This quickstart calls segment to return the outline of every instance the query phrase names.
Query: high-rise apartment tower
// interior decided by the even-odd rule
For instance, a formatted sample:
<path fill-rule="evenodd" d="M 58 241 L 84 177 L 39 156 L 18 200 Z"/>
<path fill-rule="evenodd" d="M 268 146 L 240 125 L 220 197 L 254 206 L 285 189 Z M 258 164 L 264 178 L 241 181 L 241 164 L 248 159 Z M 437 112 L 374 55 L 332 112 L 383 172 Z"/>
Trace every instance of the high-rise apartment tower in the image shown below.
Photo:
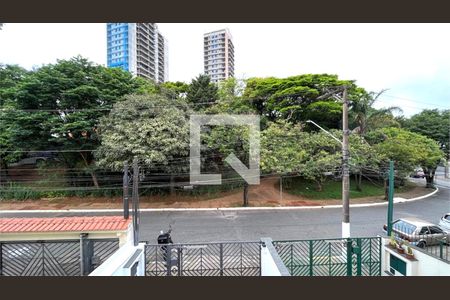
<path fill-rule="evenodd" d="M 234 76 L 234 48 L 231 35 L 228 29 L 224 29 L 204 34 L 204 73 L 210 76 L 212 82 L 217 82 Z"/>
<path fill-rule="evenodd" d="M 158 30 L 157 25 L 153 23 L 107 23 L 107 67 L 119 67 L 136 75 L 159 82 L 163 82 L 168 80 L 168 43 Z"/>

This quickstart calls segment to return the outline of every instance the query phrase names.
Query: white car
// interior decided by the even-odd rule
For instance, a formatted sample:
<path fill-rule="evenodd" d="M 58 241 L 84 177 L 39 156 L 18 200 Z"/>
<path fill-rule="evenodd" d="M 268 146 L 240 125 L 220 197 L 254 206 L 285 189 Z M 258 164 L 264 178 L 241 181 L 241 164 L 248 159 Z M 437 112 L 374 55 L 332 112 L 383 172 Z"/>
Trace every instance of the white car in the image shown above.
<path fill-rule="evenodd" d="M 441 218 L 439 223 L 439 227 L 445 231 L 450 232 L 450 213 L 447 213 Z"/>

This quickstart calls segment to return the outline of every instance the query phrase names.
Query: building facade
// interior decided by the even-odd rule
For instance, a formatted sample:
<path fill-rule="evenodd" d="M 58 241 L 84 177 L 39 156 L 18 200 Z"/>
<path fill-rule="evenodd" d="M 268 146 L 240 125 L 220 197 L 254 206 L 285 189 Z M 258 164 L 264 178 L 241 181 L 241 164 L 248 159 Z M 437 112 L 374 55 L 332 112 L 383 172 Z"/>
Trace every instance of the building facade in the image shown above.
<path fill-rule="evenodd" d="M 168 80 L 168 42 L 158 30 L 157 25 L 153 23 L 107 23 L 107 67 L 119 67 L 130 72 L 134 75 L 139 76 L 159 82 L 163 82 Z"/>
<path fill-rule="evenodd" d="M 224 29 L 204 34 L 204 73 L 210 77 L 212 82 L 218 82 L 234 76 L 234 46 L 232 41 L 232 37 L 228 29 Z"/>

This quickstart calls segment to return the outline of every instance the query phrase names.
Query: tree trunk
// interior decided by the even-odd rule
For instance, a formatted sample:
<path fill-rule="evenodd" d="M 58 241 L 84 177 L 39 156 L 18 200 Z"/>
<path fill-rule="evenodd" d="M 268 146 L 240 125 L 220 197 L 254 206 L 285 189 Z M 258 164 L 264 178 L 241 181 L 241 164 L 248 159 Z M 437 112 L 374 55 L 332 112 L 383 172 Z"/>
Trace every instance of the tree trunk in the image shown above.
<path fill-rule="evenodd" d="M 385 195 L 384 200 L 388 201 L 389 197 L 389 188 L 388 188 L 389 186 L 388 181 L 389 181 L 388 179 L 384 179 L 384 187 Z"/>
<path fill-rule="evenodd" d="M 246 207 L 248 206 L 248 183 L 246 182 L 244 183 L 243 200 L 243 206 Z"/>
<path fill-rule="evenodd" d="M 445 172 L 445 177 L 443 177 L 447 179 L 450 178 L 450 159 L 446 161 Z"/>
<path fill-rule="evenodd" d="M 320 181 L 316 181 L 317 185 L 317 190 L 318 192 L 322 192 L 322 185 Z"/>
<path fill-rule="evenodd" d="M 174 176 L 172 173 L 170 176 L 170 196 L 174 196 L 175 194 L 174 180 Z"/>
<path fill-rule="evenodd" d="M 424 170 L 426 181 L 426 188 L 434 188 L 434 181 L 435 171 L 436 169 L 431 170 L 427 169 L 427 171 Z"/>
<path fill-rule="evenodd" d="M 97 178 L 95 174 L 95 172 L 91 171 L 89 171 L 90 174 L 92 178 L 93 183 L 96 188 L 99 188 L 99 186 Z M 87 160 L 83 154 L 83 153 L 80 152 L 81 157 L 82 157 L 86 167 L 88 168 L 89 166 L 88 162 L 87 161 Z"/>
<path fill-rule="evenodd" d="M 362 190 L 362 185 L 361 187 L 362 181 L 362 171 L 360 171 L 359 174 L 358 185 L 361 192 Z"/>
<path fill-rule="evenodd" d="M 355 173 L 354 178 L 355 176 L 356 190 L 358 191 L 362 191 L 361 186 L 361 182 L 360 178 L 361 176 L 359 172 L 357 173 Z"/>

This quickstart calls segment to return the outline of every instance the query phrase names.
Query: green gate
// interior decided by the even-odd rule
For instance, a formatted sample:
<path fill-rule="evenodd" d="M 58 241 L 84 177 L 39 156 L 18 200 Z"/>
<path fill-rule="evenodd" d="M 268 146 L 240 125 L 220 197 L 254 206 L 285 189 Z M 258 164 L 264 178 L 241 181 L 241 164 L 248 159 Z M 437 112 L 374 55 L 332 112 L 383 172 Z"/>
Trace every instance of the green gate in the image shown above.
<path fill-rule="evenodd" d="M 381 276 L 381 237 L 370 237 L 368 238 L 328 239 L 284 241 L 274 241 L 273 245 L 292 276 Z"/>

